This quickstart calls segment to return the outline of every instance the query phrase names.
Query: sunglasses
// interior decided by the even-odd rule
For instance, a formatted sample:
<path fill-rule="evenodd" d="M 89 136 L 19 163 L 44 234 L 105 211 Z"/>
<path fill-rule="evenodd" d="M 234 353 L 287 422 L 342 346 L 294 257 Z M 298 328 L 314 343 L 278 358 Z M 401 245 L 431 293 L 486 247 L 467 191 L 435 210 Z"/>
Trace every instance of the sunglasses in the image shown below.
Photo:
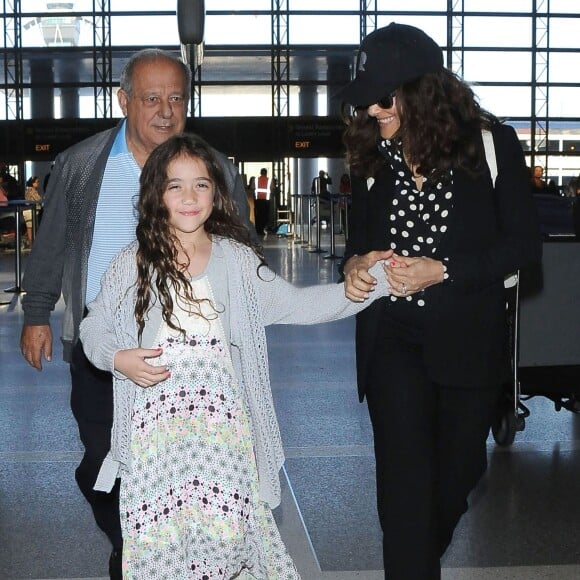
<path fill-rule="evenodd" d="M 388 95 L 383 97 L 375 102 L 377 103 L 372 103 L 368 105 L 358 106 L 355 107 L 355 110 L 360 111 L 367 109 L 374 104 L 375 104 L 384 109 L 388 109 L 392 108 L 394 104 L 394 100 L 396 96 L 396 91 L 394 91 Z"/>
<path fill-rule="evenodd" d="M 396 91 L 394 91 L 388 95 L 383 97 L 376 102 L 376 104 L 380 107 L 384 109 L 388 109 L 392 108 L 394 104 L 394 100 L 396 96 Z"/>

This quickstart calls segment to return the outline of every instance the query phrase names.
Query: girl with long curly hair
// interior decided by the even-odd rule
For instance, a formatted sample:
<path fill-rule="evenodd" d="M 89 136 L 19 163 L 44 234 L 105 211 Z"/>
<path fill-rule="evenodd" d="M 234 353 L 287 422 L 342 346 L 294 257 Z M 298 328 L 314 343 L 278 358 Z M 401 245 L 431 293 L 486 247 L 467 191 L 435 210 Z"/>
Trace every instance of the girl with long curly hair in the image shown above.
<path fill-rule="evenodd" d="M 280 502 L 279 472 L 284 456 L 270 388 L 265 327 L 270 324 L 314 324 L 353 315 L 388 291 L 381 263 L 374 268 L 379 283 L 356 303 L 345 299 L 343 286 L 329 285 L 295 288 L 269 269 L 259 248 L 251 244 L 249 233 L 238 220 L 220 168 L 208 146 L 198 137 L 183 135 L 172 137 L 152 152 L 141 173 L 137 240 L 119 253 L 102 279 L 101 291 L 81 324 L 81 339 L 88 358 L 99 368 L 113 372 L 115 397 L 111 449 L 102 466 L 95 489 L 107 491 L 120 476 L 120 505 L 123 536 L 123 578 L 182 580 L 223 579 L 294 580 L 300 577 L 283 543 L 271 512 Z M 369 257 L 374 262 L 391 254 L 378 252 Z"/>
<path fill-rule="evenodd" d="M 359 50 L 356 77 L 342 92 L 342 98 L 354 111 L 346 116 L 344 139 L 351 176 L 352 194 L 349 236 L 343 264 L 346 296 L 357 301 L 371 286 L 369 250 L 392 250 L 386 271 L 392 294 L 357 315 L 357 368 L 360 399 L 366 397 L 373 427 L 379 519 L 382 527 L 385 574 L 390 580 L 439 580 L 441 558 L 450 543 L 455 526 L 467 508 L 467 497 L 486 470 L 486 440 L 503 385 L 510 375 L 503 277 L 540 259 L 541 242 L 523 154 L 515 131 L 481 108 L 471 88 L 443 65 L 443 52 L 422 30 L 393 22 L 365 37 Z M 490 143 L 497 165 L 497 178 L 488 167 L 484 139 Z"/>

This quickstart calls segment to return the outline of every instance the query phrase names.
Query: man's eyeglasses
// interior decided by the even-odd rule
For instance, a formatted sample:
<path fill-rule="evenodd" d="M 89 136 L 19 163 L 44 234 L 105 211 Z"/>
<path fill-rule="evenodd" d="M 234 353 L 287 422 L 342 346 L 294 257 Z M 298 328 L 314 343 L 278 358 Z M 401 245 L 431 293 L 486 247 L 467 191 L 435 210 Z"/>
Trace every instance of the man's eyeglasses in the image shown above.
<path fill-rule="evenodd" d="M 158 95 L 151 94 L 146 96 L 138 97 L 134 97 L 142 102 L 143 106 L 147 108 L 154 108 L 158 107 L 161 103 L 163 99 Z M 172 95 L 167 98 L 168 104 L 176 106 L 182 106 L 185 104 L 185 100 L 184 96 L 180 95 Z"/>

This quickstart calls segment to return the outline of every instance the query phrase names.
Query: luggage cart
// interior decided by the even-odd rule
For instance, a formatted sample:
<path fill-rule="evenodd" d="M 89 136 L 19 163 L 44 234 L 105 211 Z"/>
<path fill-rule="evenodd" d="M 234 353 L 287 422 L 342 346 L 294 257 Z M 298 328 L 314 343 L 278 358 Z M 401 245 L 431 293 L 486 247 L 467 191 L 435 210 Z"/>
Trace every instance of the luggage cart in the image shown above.
<path fill-rule="evenodd" d="M 514 442 L 516 433 L 525 429 L 525 420 L 531 413 L 523 402 L 535 396 L 544 396 L 553 401 L 556 410 L 566 409 L 576 413 L 580 412 L 580 243 L 574 236 L 564 237 L 559 236 L 544 241 L 542 263 L 535 269 L 518 273 L 506 281 L 507 305 L 512 365 L 512 381 L 506 388 L 506 395 L 499 408 L 497 417 L 492 427 L 492 435 L 498 445 L 507 446 Z"/>

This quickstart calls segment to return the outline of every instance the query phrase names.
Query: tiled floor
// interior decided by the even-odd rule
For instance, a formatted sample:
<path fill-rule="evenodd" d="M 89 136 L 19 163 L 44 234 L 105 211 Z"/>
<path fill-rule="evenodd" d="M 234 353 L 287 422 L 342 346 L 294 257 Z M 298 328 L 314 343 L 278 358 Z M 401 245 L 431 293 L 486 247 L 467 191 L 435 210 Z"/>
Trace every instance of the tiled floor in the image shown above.
<path fill-rule="evenodd" d="M 273 388 L 287 455 L 283 502 L 276 515 L 284 537 L 305 580 L 382 580 L 379 529 L 374 508 L 374 481 L 371 431 L 365 407 L 358 403 L 354 384 L 353 319 L 314 327 L 273 327 L 268 330 Z M 21 358 L 18 346 L 21 318 L 19 295 L 1 293 L 1 289 L 14 285 L 13 255 L 0 252 L 0 300 L 8 303 L 0 306 L 0 579 L 106 578 L 107 542 L 95 526 L 89 511 L 74 482 L 73 472 L 82 452 L 68 404 L 69 390 L 68 367 L 60 361 L 59 342 L 52 362 L 40 373 L 28 367 Z M 472 508 L 459 525 L 453 544 L 443 560 L 444 580 L 572 580 L 580 577 L 580 417 L 567 411 L 556 412 L 548 400 L 540 396 L 529 402 L 531 413 L 524 430 L 509 449 L 500 449 L 489 439 L 489 472 L 471 498 Z M 336 261 L 324 259 L 326 253 L 311 253 L 301 245 L 275 238 L 266 242 L 270 263 L 286 278 L 300 285 L 336 282 Z M 62 310 L 60 304 L 53 321 L 57 331 Z"/>

